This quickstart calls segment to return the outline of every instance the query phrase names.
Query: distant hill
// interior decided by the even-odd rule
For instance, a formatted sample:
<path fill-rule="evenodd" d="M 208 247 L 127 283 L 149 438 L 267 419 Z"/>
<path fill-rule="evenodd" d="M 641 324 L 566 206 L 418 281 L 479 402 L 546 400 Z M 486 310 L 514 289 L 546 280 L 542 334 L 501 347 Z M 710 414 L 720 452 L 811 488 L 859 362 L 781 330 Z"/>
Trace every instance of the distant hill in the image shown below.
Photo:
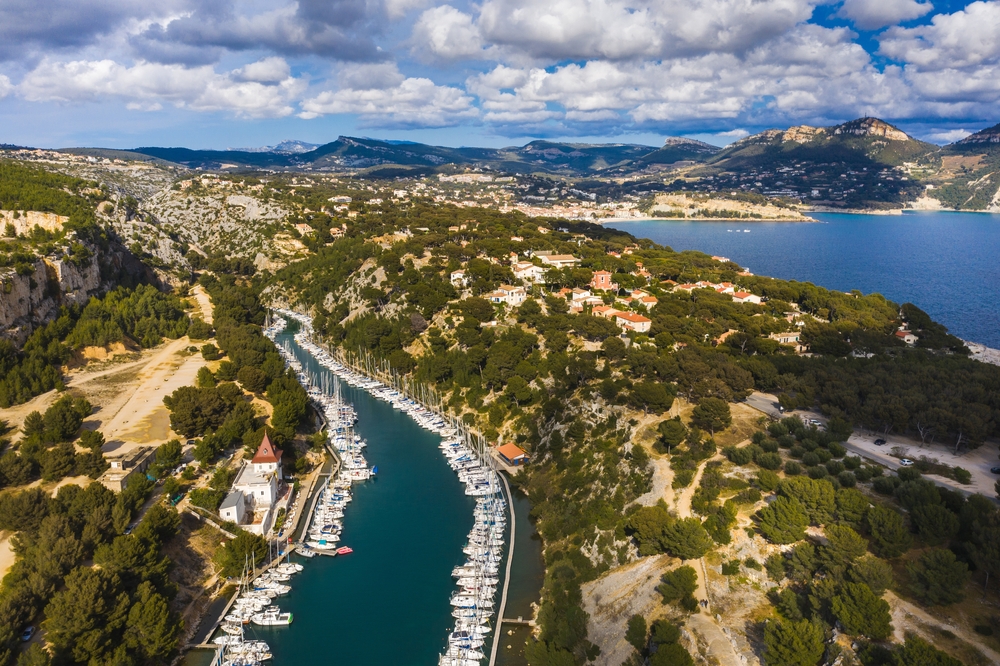
<path fill-rule="evenodd" d="M 934 189 L 928 193 L 947 207 L 963 210 L 988 210 L 1000 213 L 1000 178 L 996 177 L 1000 169 L 1000 123 L 977 132 L 942 149 L 941 167 L 935 178 Z"/>
<path fill-rule="evenodd" d="M 760 132 L 720 149 L 707 143 L 679 137 L 668 137 L 661 147 L 622 143 L 587 144 L 538 140 L 524 145 L 500 148 L 444 147 L 419 143 L 344 136 L 320 146 L 290 140 L 264 150 L 193 150 L 182 148 L 138 148 L 134 152 L 193 168 L 352 171 L 373 177 L 419 176 L 465 168 L 480 168 L 504 173 L 549 175 L 580 179 L 602 197 L 681 190 L 716 192 L 729 190 L 795 199 L 824 208 L 890 208 L 904 205 L 929 193 L 951 207 L 982 209 L 994 205 L 997 178 L 982 178 L 1000 167 L 1000 125 L 988 128 L 944 148 L 913 138 L 895 126 L 878 118 L 864 117 L 830 127 L 797 126 Z M 677 175 L 673 181 L 661 177 L 665 170 Z M 627 183 L 613 178 L 629 174 Z M 924 191 L 928 183 L 937 189 Z"/>
<path fill-rule="evenodd" d="M 955 150 L 971 149 L 978 149 L 995 146 L 1000 148 L 1000 123 L 977 132 L 947 147 Z"/>
<path fill-rule="evenodd" d="M 645 155 L 639 160 L 642 164 L 651 165 L 655 164 L 662 165 L 668 165 L 686 161 L 703 162 L 722 150 L 715 146 L 700 141 L 679 137 L 667 137 L 663 147 Z"/>

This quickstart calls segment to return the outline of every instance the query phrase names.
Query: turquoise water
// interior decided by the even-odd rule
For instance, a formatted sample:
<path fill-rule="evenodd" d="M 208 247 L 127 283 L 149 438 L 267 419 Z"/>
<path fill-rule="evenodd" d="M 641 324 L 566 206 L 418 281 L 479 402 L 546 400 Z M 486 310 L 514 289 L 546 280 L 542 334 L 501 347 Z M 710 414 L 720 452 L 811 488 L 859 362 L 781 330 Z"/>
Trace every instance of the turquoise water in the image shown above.
<path fill-rule="evenodd" d="M 611 223 L 613 227 L 679 250 L 699 250 L 709 254 L 726 256 L 757 274 L 809 282 L 832 289 L 880 293 L 897 302 L 913 302 L 964 339 L 1000 349 L 1000 215 L 944 212 L 914 212 L 895 217 L 831 213 L 812 213 L 819 223 L 643 221 Z"/>
<path fill-rule="evenodd" d="M 378 478 L 354 486 L 354 500 L 347 506 L 341 543 L 353 548 L 355 553 L 334 558 L 319 556 L 303 561 L 306 569 L 291 580 L 292 592 L 278 601 L 281 608 L 295 614 L 292 626 L 277 628 L 250 627 L 247 637 L 268 641 L 277 665 L 322 664 L 425 666 L 436 664 L 453 623 L 449 599 L 455 588 L 450 570 L 465 560 L 461 551 L 473 521 L 474 498 L 470 498 L 438 449 L 439 438 L 387 404 L 343 383 L 343 395 L 358 412 L 357 432 L 369 442 L 365 454 L 370 464 L 378 466 Z M 537 600 L 542 574 L 539 546 L 527 517 L 527 499 L 516 498 L 519 522 L 508 614 L 530 616 L 530 602 Z M 277 341 L 289 340 L 300 360 L 317 373 L 322 368 L 285 333 Z M 498 663 L 513 666 L 518 663 L 515 646 L 510 650 L 502 649 Z"/>

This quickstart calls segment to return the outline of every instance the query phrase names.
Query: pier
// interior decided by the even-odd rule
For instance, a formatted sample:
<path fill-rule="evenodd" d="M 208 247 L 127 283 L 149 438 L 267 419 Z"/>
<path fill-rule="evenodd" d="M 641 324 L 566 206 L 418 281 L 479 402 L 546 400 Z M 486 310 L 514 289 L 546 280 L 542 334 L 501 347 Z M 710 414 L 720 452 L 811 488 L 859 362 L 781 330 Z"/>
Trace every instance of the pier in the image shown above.
<path fill-rule="evenodd" d="M 497 616 L 498 620 L 496 629 L 494 633 L 494 639 L 490 655 L 489 666 L 495 665 L 500 640 L 500 627 L 504 622 L 511 623 L 509 620 L 503 619 L 507 598 L 511 574 L 511 570 L 515 544 L 516 526 L 516 518 L 510 488 L 506 478 L 502 473 L 497 473 L 504 484 L 511 522 L 511 527 L 510 531 L 511 537 L 507 558 L 504 585 Z"/>

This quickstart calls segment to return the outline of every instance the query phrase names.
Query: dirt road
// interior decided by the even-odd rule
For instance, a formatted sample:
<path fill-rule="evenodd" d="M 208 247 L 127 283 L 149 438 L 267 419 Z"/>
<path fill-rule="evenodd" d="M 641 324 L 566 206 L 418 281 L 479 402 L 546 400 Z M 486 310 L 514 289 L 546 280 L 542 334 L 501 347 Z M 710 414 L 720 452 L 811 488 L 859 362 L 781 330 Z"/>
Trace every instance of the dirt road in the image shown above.
<path fill-rule="evenodd" d="M 890 606 L 894 632 L 894 638 L 897 642 L 904 643 L 906 631 L 914 631 L 935 642 L 939 637 L 926 635 L 927 632 L 911 620 L 916 620 L 920 623 L 948 631 L 979 650 L 995 664 L 1000 664 L 1000 653 L 986 647 L 976 635 L 959 626 L 945 623 L 921 608 L 897 596 L 891 591 L 887 591 L 884 596 Z"/>

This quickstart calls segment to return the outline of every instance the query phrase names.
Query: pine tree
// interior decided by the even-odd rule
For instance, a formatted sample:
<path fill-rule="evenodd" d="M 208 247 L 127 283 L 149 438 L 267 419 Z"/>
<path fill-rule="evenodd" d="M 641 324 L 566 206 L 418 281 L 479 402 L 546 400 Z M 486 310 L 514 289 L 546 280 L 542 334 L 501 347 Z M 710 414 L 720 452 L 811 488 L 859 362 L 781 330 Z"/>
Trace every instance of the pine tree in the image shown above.
<path fill-rule="evenodd" d="M 892 632 L 889 603 L 879 598 L 865 583 L 846 583 L 839 594 L 833 597 L 831 605 L 834 614 L 847 633 L 867 637 L 874 640 L 886 639 Z"/>

